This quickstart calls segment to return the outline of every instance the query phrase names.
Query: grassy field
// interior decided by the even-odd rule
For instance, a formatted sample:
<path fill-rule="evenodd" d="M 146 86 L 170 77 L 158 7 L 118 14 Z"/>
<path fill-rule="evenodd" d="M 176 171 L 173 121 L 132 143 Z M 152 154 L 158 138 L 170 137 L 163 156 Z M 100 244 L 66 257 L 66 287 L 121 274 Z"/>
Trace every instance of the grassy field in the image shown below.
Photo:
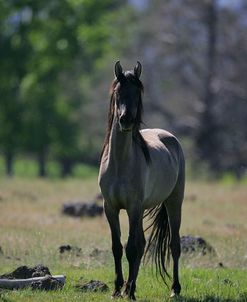
<path fill-rule="evenodd" d="M 55 178 L 45 179 L 16 178 L 10 179 L 0 178 L 0 245 L 3 251 L 0 255 L 0 274 L 7 273 L 21 265 L 36 265 L 41 263 L 49 267 L 53 274 L 65 274 L 67 278 L 65 286 L 63 290 L 52 292 L 44 292 L 28 290 L 12 291 L 0 291 L 0 301 L 11 302 L 16 301 L 109 301 L 110 293 L 83 293 L 75 289 L 74 285 L 82 278 L 83 281 L 98 279 L 108 284 L 111 292 L 113 288 L 113 266 L 110 237 L 108 225 L 104 217 L 78 219 L 67 217 L 61 214 L 62 203 L 78 200 L 88 202 L 92 201 L 98 193 L 96 177 L 92 176 L 89 178 L 60 180 Z M 186 190 L 186 196 L 183 209 L 183 220 L 181 234 L 200 235 L 210 243 L 216 250 L 216 256 L 182 256 L 181 263 L 181 273 L 182 295 L 179 301 L 217 301 L 221 302 L 232 301 L 247 301 L 247 222 L 246 218 L 247 208 L 246 200 L 247 188 L 245 184 L 229 183 L 216 183 L 188 182 Z M 168 301 L 169 291 L 155 276 L 149 266 L 142 266 L 137 284 L 137 299 L 144 302 L 153 301 Z M 79 247 L 83 250 L 79 255 L 75 253 L 59 254 L 59 246 L 68 244 Z M 126 215 L 122 211 L 121 218 L 123 242 L 127 240 L 127 222 Z M 127 263 L 124 257 L 124 268 L 127 272 Z M 221 261 L 223 267 L 218 266 Z"/>

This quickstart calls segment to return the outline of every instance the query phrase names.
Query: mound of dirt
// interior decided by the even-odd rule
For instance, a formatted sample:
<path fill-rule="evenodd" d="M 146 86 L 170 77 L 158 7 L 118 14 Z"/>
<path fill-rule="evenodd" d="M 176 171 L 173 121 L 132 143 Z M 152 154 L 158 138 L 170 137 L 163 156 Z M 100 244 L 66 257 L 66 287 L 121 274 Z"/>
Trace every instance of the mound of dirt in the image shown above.
<path fill-rule="evenodd" d="M 101 216 L 103 213 L 103 206 L 99 205 L 95 202 L 91 203 L 77 202 L 73 202 L 71 203 L 67 203 L 63 205 L 62 212 L 63 214 L 75 217 L 92 217 Z"/>
<path fill-rule="evenodd" d="M 47 267 L 40 264 L 34 267 L 21 266 L 16 269 L 12 272 L 7 274 L 0 275 L 1 288 L 8 289 L 20 289 L 30 287 L 35 290 L 39 289 L 40 290 L 53 290 L 60 289 L 64 286 L 65 278 L 63 275 L 59 275 L 55 278 L 51 275 L 50 271 Z M 42 278 L 36 278 L 40 276 Z"/>
<path fill-rule="evenodd" d="M 49 271 L 48 267 L 44 266 L 41 264 L 38 265 L 34 267 L 21 266 L 16 269 L 12 272 L 7 274 L 0 275 L 0 278 L 3 279 L 26 279 L 36 277 L 42 277 L 47 275 L 51 275 L 50 271 Z"/>
<path fill-rule="evenodd" d="M 201 237 L 197 236 L 186 235 L 188 236 L 182 236 L 181 239 L 180 244 L 181 242 L 181 252 L 185 254 L 196 253 L 201 253 L 202 255 L 211 254 L 215 255 L 216 253 L 215 249 Z"/>
<path fill-rule="evenodd" d="M 84 283 L 80 283 L 76 285 L 75 284 L 75 288 L 83 292 L 104 292 L 109 290 L 109 287 L 104 282 L 97 280 L 91 280 L 91 281 Z"/>
<path fill-rule="evenodd" d="M 31 287 L 34 290 L 47 290 L 45 291 L 53 290 L 57 290 L 63 288 L 63 283 L 56 279 L 51 276 L 47 275 L 43 280 L 39 280 L 39 281 L 32 282 Z"/>
<path fill-rule="evenodd" d="M 63 253 L 69 252 L 75 254 L 77 255 L 75 256 L 79 256 L 81 253 L 81 248 L 80 248 L 76 246 L 72 246 L 68 244 L 69 245 L 61 245 L 59 248 L 59 253 L 61 254 L 65 254 Z"/>

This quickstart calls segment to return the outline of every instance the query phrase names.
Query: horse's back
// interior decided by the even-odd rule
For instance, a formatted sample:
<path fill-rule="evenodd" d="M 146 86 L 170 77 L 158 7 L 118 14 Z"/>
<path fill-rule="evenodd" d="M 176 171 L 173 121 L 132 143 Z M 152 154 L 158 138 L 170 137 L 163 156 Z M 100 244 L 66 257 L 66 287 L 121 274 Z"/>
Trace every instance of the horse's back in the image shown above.
<path fill-rule="evenodd" d="M 147 129 L 141 130 L 141 133 L 143 137 L 147 143 L 148 144 L 149 150 L 153 155 L 161 154 L 161 157 L 164 158 L 168 157 L 168 159 L 171 159 L 170 156 L 173 158 L 175 165 L 175 162 L 179 162 L 181 156 L 182 150 L 179 142 L 175 136 L 169 132 L 165 130 L 161 129 L 155 129 Z"/>
<path fill-rule="evenodd" d="M 159 129 L 146 129 L 141 131 L 143 137 L 147 143 L 151 159 L 151 163 L 147 169 L 144 204 L 146 208 L 151 207 L 163 201 L 170 195 L 174 188 L 178 179 L 180 171 L 183 166 L 183 155 L 181 147 L 176 137 L 169 132 L 165 130 Z"/>

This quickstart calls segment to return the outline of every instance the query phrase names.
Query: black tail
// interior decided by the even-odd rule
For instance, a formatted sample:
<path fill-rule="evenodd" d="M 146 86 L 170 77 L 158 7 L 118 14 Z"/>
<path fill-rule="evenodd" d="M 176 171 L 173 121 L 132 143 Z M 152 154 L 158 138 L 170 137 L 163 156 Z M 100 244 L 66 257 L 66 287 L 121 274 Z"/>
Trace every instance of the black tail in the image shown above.
<path fill-rule="evenodd" d="M 144 218 L 148 217 L 151 221 L 150 225 L 147 227 L 145 231 L 151 229 L 151 233 L 148 240 L 145 251 L 144 256 L 144 261 L 151 258 L 153 263 L 155 263 L 156 269 L 156 273 L 159 273 L 166 285 L 166 277 L 170 277 L 167 271 L 166 267 L 169 262 L 170 256 L 170 246 L 169 248 L 170 240 L 170 230 L 167 211 L 163 202 L 162 204 L 156 207 L 149 210 L 144 214 Z"/>

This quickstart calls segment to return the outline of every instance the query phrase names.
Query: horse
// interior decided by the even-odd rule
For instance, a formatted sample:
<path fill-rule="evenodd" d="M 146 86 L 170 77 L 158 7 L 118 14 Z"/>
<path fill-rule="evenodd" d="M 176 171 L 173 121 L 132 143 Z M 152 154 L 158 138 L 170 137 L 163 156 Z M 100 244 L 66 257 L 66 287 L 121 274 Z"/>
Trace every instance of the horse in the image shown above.
<path fill-rule="evenodd" d="M 181 221 L 181 211 L 184 194 L 185 176 L 185 161 L 181 146 L 177 138 L 167 131 L 160 129 L 147 129 L 141 130 L 143 105 L 142 106 L 143 85 L 140 79 L 142 67 L 138 61 L 133 70 L 124 72 L 119 60 L 115 65 L 115 76 L 110 91 L 110 103 L 108 117 L 108 125 L 101 155 L 98 181 L 103 197 L 105 215 L 110 226 L 115 269 L 115 288 L 111 298 L 126 296 L 131 300 L 135 300 L 136 282 L 142 257 L 146 259 L 152 258 L 156 266 L 156 270 L 167 285 L 167 276 L 171 277 L 167 270 L 167 266 L 171 253 L 173 261 L 173 277 L 171 289 L 171 297 L 179 295 L 181 290 L 179 279 L 180 236 L 179 232 Z M 121 243 L 121 234 L 119 218 L 120 209 L 126 210 L 129 223 L 129 234 L 125 250 L 129 266 L 128 279 L 124 282 L 121 260 L 123 253 L 123 247 Z M 143 221 L 146 216 L 152 220 L 147 228 L 152 231 L 146 243 L 144 234 Z"/>

